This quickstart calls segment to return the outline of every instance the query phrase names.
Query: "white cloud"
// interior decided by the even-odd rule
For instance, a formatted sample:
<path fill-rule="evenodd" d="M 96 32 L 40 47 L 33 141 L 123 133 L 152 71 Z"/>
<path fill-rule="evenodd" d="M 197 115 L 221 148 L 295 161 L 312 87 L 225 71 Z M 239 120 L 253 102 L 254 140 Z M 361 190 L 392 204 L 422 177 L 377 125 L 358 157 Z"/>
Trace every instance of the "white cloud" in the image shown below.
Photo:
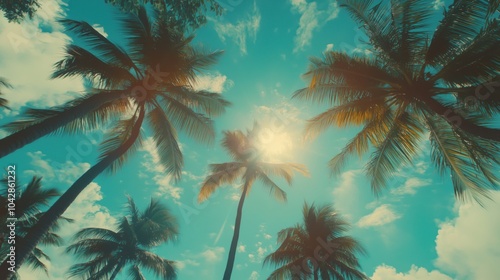
<path fill-rule="evenodd" d="M 325 49 L 324 52 L 328 52 L 333 50 L 334 44 L 330 44 L 332 43 L 328 44 L 327 44 Z"/>
<path fill-rule="evenodd" d="M 213 263 L 221 261 L 225 250 L 223 247 L 210 247 L 212 248 L 207 248 L 205 251 L 201 252 L 201 255 L 205 260 L 207 262 Z"/>
<path fill-rule="evenodd" d="M 160 163 L 160 158 L 156 146 L 152 137 L 148 137 L 147 139 L 143 141 L 142 151 L 146 152 L 143 158 L 144 160 L 142 164 L 145 168 L 144 170 L 152 174 L 152 178 L 155 183 L 158 187 L 154 195 L 162 197 L 166 199 L 172 199 L 175 203 L 179 203 L 179 201 L 183 192 L 182 188 L 172 185 L 172 176 L 169 174 L 165 174 L 163 167 Z"/>
<path fill-rule="evenodd" d="M 247 15 L 246 19 L 238 21 L 236 24 L 229 23 L 215 22 L 215 29 L 220 39 L 224 42 L 228 38 L 233 40 L 240 48 L 242 54 L 247 54 L 247 38 L 251 39 L 255 42 L 258 30 L 259 30 L 261 18 L 261 15 L 257 7 L 256 1 L 254 5 L 252 12 Z"/>
<path fill-rule="evenodd" d="M 295 52 L 301 51 L 311 44 L 312 37 L 315 30 L 319 28 L 327 22 L 337 17 L 339 12 L 339 8 L 336 1 L 331 2 L 326 10 L 318 10 L 317 3 L 313 2 L 308 3 L 304 0 L 291 0 L 292 10 L 297 12 L 301 14 L 299 22 L 299 26 L 296 32 L 294 53 Z"/>
<path fill-rule="evenodd" d="M 106 37 L 108 37 L 108 34 L 105 32 L 104 27 L 99 24 L 94 24 L 91 26 L 103 36 Z"/>
<path fill-rule="evenodd" d="M 65 245 L 69 245 L 73 234 L 82 229 L 88 227 L 93 227 L 113 229 L 116 222 L 116 220 L 109 212 L 107 208 L 99 204 L 103 197 L 100 186 L 92 181 L 80 194 L 64 213 L 65 217 L 75 219 L 74 223 L 61 222 L 61 227 L 58 233 L 65 241 Z M 50 275 L 50 279 L 55 280 L 60 280 L 67 279 L 65 274 L 71 265 L 77 262 L 71 255 L 64 253 L 65 246 L 60 247 L 42 247 L 44 252 L 51 257 L 51 262 L 47 263 Z M 31 270 L 21 269 L 20 274 L 22 279 L 35 279 L 46 280 L 45 275 L 38 273 L 36 277 L 30 277 L 34 274 Z"/>
<path fill-rule="evenodd" d="M 391 209 L 389 205 L 385 204 L 376 208 L 372 213 L 365 216 L 360 219 L 357 224 L 360 227 L 368 227 L 381 226 L 392 222 L 402 217 L 396 213 Z"/>
<path fill-rule="evenodd" d="M 407 273 L 397 272 L 395 268 L 390 266 L 382 265 L 377 267 L 374 273 L 371 278 L 371 280 L 453 280 L 450 277 L 436 270 L 430 271 L 424 268 L 418 267 L 413 264 L 411 268 Z"/>
<path fill-rule="evenodd" d="M 237 251 L 241 253 L 245 252 L 246 250 L 246 246 L 244 245 L 240 245 L 239 247 L 238 245 Z"/>
<path fill-rule="evenodd" d="M 405 181 L 404 185 L 398 188 L 391 190 L 391 193 L 397 195 L 405 195 L 407 194 L 412 195 L 416 194 L 418 188 L 430 185 L 431 183 L 431 179 L 424 179 L 414 177 L 410 178 L 409 178 Z"/>
<path fill-rule="evenodd" d="M 439 229 L 436 239 L 436 249 L 438 257 L 435 264 L 444 271 L 456 273 L 458 280 L 481 279 L 497 279 L 500 274 L 500 238 L 497 236 L 500 231 L 500 219 L 497 217 L 500 212 L 500 191 L 496 191 L 491 195 L 492 201 L 486 201 L 484 208 L 476 204 L 461 204 L 457 202 L 456 208 L 457 216 L 455 219 L 441 223 Z"/>
<path fill-rule="evenodd" d="M 260 274 L 256 271 L 252 271 L 251 276 L 250 274 L 249 280 L 258 280 L 260 276 Z"/>
<path fill-rule="evenodd" d="M 437 10 L 444 7 L 445 5 L 444 0 L 434 0 L 433 4 L 433 8 L 436 10 Z"/>
<path fill-rule="evenodd" d="M 45 159 L 45 154 L 40 151 L 34 152 L 28 152 L 27 154 L 31 159 L 30 164 L 36 169 L 32 170 L 27 170 L 23 173 L 28 176 L 34 176 L 43 177 L 44 181 L 52 181 L 52 180 L 70 185 L 78 178 L 86 172 L 90 168 L 90 164 L 85 162 L 81 163 L 75 163 L 72 161 L 67 161 L 63 164 L 51 161 L 50 159 Z"/>
<path fill-rule="evenodd" d="M 193 87 L 196 90 L 205 90 L 211 92 L 217 93 L 221 93 L 226 90 L 233 86 L 233 81 L 226 78 L 228 77 L 219 73 L 212 74 L 198 75 L 194 84 Z"/>
<path fill-rule="evenodd" d="M 13 89 L 4 89 L 5 97 L 9 102 L 10 106 L 16 109 L 28 103 L 37 107 L 42 107 L 58 105 L 78 95 L 74 92 L 83 92 L 83 85 L 80 78 L 53 79 L 49 78 L 53 70 L 53 64 L 62 58 L 65 45 L 70 42 L 70 38 L 62 32 L 63 28 L 56 20 L 59 15 L 63 15 L 62 2 L 55 0 L 40 0 L 41 7 L 33 20 L 25 20 L 20 24 L 8 23 L 4 16 L 0 17 L 0 41 L 4 42 L 0 47 L 0 60 L 2 69 L 9 69 L 3 76 L 13 85 Z"/>

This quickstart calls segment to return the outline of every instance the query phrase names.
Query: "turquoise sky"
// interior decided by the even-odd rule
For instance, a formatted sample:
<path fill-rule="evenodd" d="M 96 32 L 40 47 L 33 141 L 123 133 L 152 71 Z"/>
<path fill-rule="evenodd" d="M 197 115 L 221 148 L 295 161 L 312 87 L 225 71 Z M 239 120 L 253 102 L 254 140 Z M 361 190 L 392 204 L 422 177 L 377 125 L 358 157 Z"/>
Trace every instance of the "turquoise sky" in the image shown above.
<path fill-rule="evenodd" d="M 360 257 L 364 272 L 374 280 L 457 279 L 491 280 L 500 274 L 500 222 L 498 218 L 500 194 L 494 193 L 484 209 L 474 204 L 456 203 L 449 174 L 438 175 L 429 159 L 429 144 L 423 141 L 420 154 L 412 166 L 402 167 L 379 199 L 373 196 L 363 170 L 366 159 L 353 159 L 340 176 L 331 178 L 327 166 L 328 160 L 336 154 L 356 132 L 356 128 L 340 129 L 333 127 L 313 141 L 302 143 L 301 134 L 305 120 L 323 111 L 326 107 L 289 99 L 294 91 L 307 85 L 300 77 L 308 69 L 308 58 L 332 49 L 372 56 L 362 33 L 335 1 L 287 0 L 274 1 L 254 0 L 220 0 L 228 12 L 220 18 L 210 17 L 207 25 L 197 31 L 195 42 L 210 50 L 225 50 L 224 54 L 217 65 L 200 77 L 197 87 L 219 92 L 233 104 L 222 117 L 216 118 L 217 142 L 211 146 L 202 145 L 182 135 L 180 140 L 185 157 L 184 177 L 175 185 L 168 176 L 158 171 L 156 157 L 151 141 L 147 140 L 143 149 L 136 153 L 116 175 L 101 175 L 84 191 L 65 214 L 79 222 L 64 227 L 60 234 L 67 238 L 83 227 L 113 227 L 114 221 L 122 215 L 127 195 L 131 195 L 142 209 L 152 197 L 159 197 L 179 219 L 181 233 L 178 242 L 159 247 L 155 252 L 161 256 L 179 262 L 178 280 L 221 279 L 232 235 L 239 192 L 237 188 L 229 186 L 222 188 L 203 205 L 196 203 L 197 192 L 210 164 L 230 160 L 219 145 L 223 130 L 249 129 L 255 120 L 260 121 L 267 134 L 260 139 L 276 159 L 306 164 L 312 175 L 308 178 L 297 176 L 292 187 L 285 186 L 285 182 L 277 180 L 288 193 L 288 203 L 277 202 L 257 182 L 245 203 L 238 251 L 232 279 L 266 279 L 274 268 L 262 266 L 262 259 L 276 248 L 276 234 L 280 230 L 300 222 L 303 202 L 320 205 L 330 203 L 352 223 L 351 234 L 364 244 L 369 254 Z M 8 123 L 27 106 L 44 108 L 62 103 L 84 92 L 82 83 L 79 79 L 49 80 L 52 64 L 62 58 L 64 45 L 73 40 L 54 19 L 58 16 L 87 21 L 115 42 L 122 42 L 115 10 L 102 0 L 80 1 L 43 0 L 41 9 L 35 19 L 18 25 L 0 18 L 0 76 L 8 79 L 15 88 L 5 91 L 5 96 L 11 103 L 13 110 L 0 112 L 0 124 Z M 43 176 L 43 184 L 63 191 L 98 159 L 97 143 L 101 140 L 103 128 L 92 133 L 71 136 L 51 135 L 31 144 L 0 160 L 0 165 L 17 164 L 18 179 L 26 184 L 33 175 Z M 74 261 L 72 256 L 64 255 L 61 248 L 46 248 L 53 260 L 50 264 L 50 279 L 67 279 L 63 274 Z M 429 0 L 428 7 L 435 10 L 435 24 L 440 19 L 445 2 Z M 49 279 L 27 270 L 21 270 L 22 279 Z M 0 130 L 0 137 L 7 134 Z"/>

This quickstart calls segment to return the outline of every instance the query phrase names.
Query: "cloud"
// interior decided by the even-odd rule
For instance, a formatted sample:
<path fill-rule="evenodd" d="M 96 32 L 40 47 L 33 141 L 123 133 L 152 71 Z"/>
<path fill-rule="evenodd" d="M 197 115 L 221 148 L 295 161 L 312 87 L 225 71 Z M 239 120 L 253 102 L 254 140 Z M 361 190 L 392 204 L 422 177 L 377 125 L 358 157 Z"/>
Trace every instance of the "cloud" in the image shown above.
<path fill-rule="evenodd" d="M 375 271 L 371 277 L 371 280 L 453 280 L 450 277 L 436 270 L 430 271 L 424 268 L 419 267 L 412 265 L 410 270 L 406 273 L 397 272 L 395 268 L 387 265 L 382 265 L 377 267 Z"/>
<path fill-rule="evenodd" d="M 237 251 L 241 253 L 243 253 L 247 250 L 246 249 L 245 245 L 240 245 L 239 247 L 238 245 Z"/>
<path fill-rule="evenodd" d="M 398 188 L 391 190 L 391 193 L 397 195 L 405 195 L 407 194 L 412 195 L 416 194 L 416 192 L 418 188 L 430 185 L 432 181 L 431 179 L 424 179 L 413 177 L 408 179 L 407 179 L 404 184 L 404 185 Z"/>
<path fill-rule="evenodd" d="M 497 279 L 500 274 L 500 238 L 497 237 L 500 230 L 500 219 L 498 219 L 498 213 L 500 213 L 500 191 L 492 192 L 491 201 L 485 201 L 485 207 L 476 204 L 461 204 L 457 202 L 456 207 L 457 217 L 451 221 L 442 222 L 439 226 L 439 230 L 436 239 L 436 249 L 438 257 L 435 263 L 435 265 L 444 271 L 456 273 L 458 280 L 479 279 Z"/>
<path fill-rule="evenodd" d="M 231 80 L 228 80 L 226 76 L 219 73 L 215 73 L 213 74 L 198 75 L 196 78 L 196 81 L 193 86 L 194 89 L 198 91 L 203 90 L 215 93 L 221 93 L 226 90 L 232 87 L 235 83 Z"/>
<path fill-rule="evenodd" d="M 213 263 L 218 262 L 222 260 L 222 257 L 225 251 L 226 250 L 222 247 L 211 247 L 200 253 L 200 254 L 205 260 L 207 262 Z"/>
<path fill-rule="evenodd" d="M 50 74 L 53 70 L 53 64 L 63 58 L 63 51 L 66 44 L 70 43 L 70 38 L 63 31 L 63 27 L 55 20 L 60 16 L 64 16 L 62 2 L 55 0 L 42 0 L 40 9 L 33 20 L 25 20 L 20 24 L 10 23 L 1 15 L 0 20 L 0 41 L 5 42 L 0 45 L 0 64 L 3 69 L 10 69 L 2 75 L 12 84 L 13 88 L 4 90 L 5 97 L 9 102 L 10 106 L 16 110 L 28 103 L 33 106 L 42 107 L 52 106 L 61 104 L 77 96 L 76 92 L 84 91 L 83 84 L 80 78 L 50 79 Z"/>
<path fill-rule="evenodd" d="M 258 9 L 255 1 L 254 3 L 253 9 L 251 13 L 247 15 L 245 19 L 239 21 L 235 24 L 229 23 L 215 22 L 215 29 L 220 39 L 224 42 L 228 38 L 234 41 L 240 48 L 241 54 L 247 54 L 247 39 L 251 39 L 255 42 L 258 31 L 260 27 L 261 15 Z"/>
<path fill-rule="evenodd" d="M 334 44 L 327 44 L 325 49 L 324 52 L 328 52 L 333 50 Z"/>
<path fill-rule="evenodd" d="M 436 10 L 437 10 L 444 7 L 445 5 L 444 0 L 434 0 L 433 4 L 433 8 Z"/>
<path fill-rule="evenodd" d="M 105 32 L 104 27 L 99 24 L 94 24 L 91 26 L 103 36 L 107 38 L 108 36 L 109 35 Z"/>
<path fill-rule="evenodd" d="M 367 215 L 363 217 L 358 221 L 357 225 L 362 228 L 367 227 L 381 226 L 392 222 L 402 217 L 396 213 L 392 210 L 388 204 L 384 204 L 376 208 L 372 213 Z"/>
<path fill-rule="evenodd" d="M 299 22 L 299 26 L 296 32 L 295 41 L 295 45 L 294 52 L 303 51 L 306 47 L 310 45 L 313 36 L 313 32 L 318 29 L 322 26 L 327 22 L 337 17 L 339 12 L 339 8 L 337 2 L 335 1 L 330 2 L 330 3 L 326 10 L 319 10 L 316 2 L 312 2 L 308 3 L 304 0 L 291 0 L 292 10 L 301 14 Z"/>
<path fill-rule="evenodd" d="M 67 279 L 65 274 L 72 264 L 78 263 L 74 257 L 65 253 L 64 250 L 66 245 L 70 244 L 72 235 L 84 228 L 93 227 L 113 229 L 117 219 L 112 216 L 107 208 L 99 204 L 103 197 L 100 186 L 92 181 L 80 194 L 64 213 L 65 217 L 74 219 L 75 223 L 69 223 L 63 222 L 61 228 L 57 233 L 65 240 L 65 244 L 61 247 L 42 247 L 44 252 L 51 257 L 51 262 L 46 263 L 49 269 L 50 278 L 46 278 L 43 274 L 38 273 L 36 277 L 30 277 L 34 274 L 31 270 L 21 269 L 20 274 L 22 279 L 35 279 L 46 280 L 44 279 L 60 280 Z"/>
<path fill-rule="evenodd" d="M 156 196 L 160 196 L 166 199 L 172 199 L 176 203 L 180 203 L 179 201 L 183 192 L 182 188 L 175 186 L 171 184 L 172 180 L 172 176 L 170 174 L 166 174 L 160 162 L 160 158 L 156 146 L 152 137 L 148 137 L 147 139 L 143 141 L 142 151 L 146 152 L 144 153 L 142 165 L 144 166 L 144 170 L 150 174 L 154 182 L 158 187 L 154 195 Z"/>
<path fill-rule="evenodd" d="M 34 170 L 28 170 L 24 171 L 24 175 L 29 176 L 35 176 L 42 177 L 45 182 L 50 181 L 54 181 L 62 183 L 69 185 L 73 184 L 75 180 L 85 173 L 90 167 L 90 164 L 85 162 L 81 163 L 75 163 L 72 161 L 67 161 L 63 164 L 56 162 L 52 161 L 49 159 L 45 159 L 46 155 L 39 151 L 34 152 L 28 152 L 27 154 L 31 159 L 30 163 L 34 168 Z"/>
<path fill-rule="evenodd" d="M 249 280 L 258 280 L 260 276 L 260 274 L 256 271 L 252 271 L 252 273 L 250 275 Z"/>

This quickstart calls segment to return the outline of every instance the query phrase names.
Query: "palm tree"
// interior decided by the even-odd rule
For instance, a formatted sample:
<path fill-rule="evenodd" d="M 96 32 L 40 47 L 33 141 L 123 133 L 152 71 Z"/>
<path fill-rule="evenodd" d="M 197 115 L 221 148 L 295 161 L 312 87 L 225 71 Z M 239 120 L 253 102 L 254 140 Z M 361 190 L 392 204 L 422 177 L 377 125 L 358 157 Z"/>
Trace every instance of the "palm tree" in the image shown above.
<path fill-rule="evenodd" d="M 199 72 L 214 64 L 222 53 L 219 51 L 207 53 L 190 45 L 193 37 L 187 37 L 158 17 L 149 17 L 144 7 L 140 7 L 137 15 L 132 13 L 121 16 L 121 21 L 128 48 L 124 49 L 107 39 L 86 22 L 66 19 L 61 21 L 69 31 L 73 31 L 90 48 L 85 48 L 71 44 L 66 47 L 66 57 L 57 63 L 51 78 L 61 78 L 78 76 L 92 81 L 95 87 L 82 97 L 51 109 L 28 109 L 24 114 L 22 119 L 3 126 L 12 134 L 0 140 L 0 158 L 48 134 L 60 132 L 73 133 L 95 128 L 116 117 L 137 109 L 135 114 L 115 129 L 125 132 L 137 118 L 140 112 L 137 108 L 148 108 L 148 118 L 167 124 L 162 126 L 166 140 L 156 139 L 160 146 L 177 146 L 168 142 L 177 136 L 171 125 L 173 123 L 193 137 L 203 140 L 210 139 L 214 134 L 210 118 L 220 115 L 229 104 L 219 94 L 202 91 L 195 91 L 191 86 Z M 161 106 L 168 111 L 162 112 Z"/>
<path fill-rule="evenodd" d="M 15 218 L 16 232 L 15 240 L 16 244 L 22 243 L 28 230 L 37 222 L 42 214 L 43 208 L 48 206 L 50 200 L 60 195 L 58 191 L 54 188 L 46 189 L 42 188 L 41 177 L 33 177 L 24 189 L 17 187 L 14 193 L 8 191 L 7 179 L 2 181 L 4 187 L 0 196 L 0 201 L 2 206 L 0 212 L 0 222 L 5 225 L 12 221 L 13 216 L 9 212 L 8 205 L 11 198 L 15 197 L 15 209 L 13 214 Z M 60 226 L 60 221 L 72 222 L 73 220 L 62 217 L 52 225 L 47 233 L 41 237 L 40 244 L 46 246 L 60 246 L 64 243 L 62 239 L 56 232 Z M 42 269 L 48 276 L 48 270 L 42 259 L 50 261 L 50 257 L 43 252 L 40 248 L 35 247 L 33 251 L 28 255 L 25 261 L 25 265 L 33 269 Z M 0 253 L 3 261 L 9 252 L 9 246 L 17 246 L 13 243 L 10 243 L 2 237 L 0 249 Z M 9 236 L 9 228 L 3 226 L 0 233 L 5 237 Z"/>
<path fill-rule="evenodd" d="M 10 88 L 11 86 L 6 80 L 0 77 L 0 87 L 5 87 Z M 7 100 L 1 97 L 0 97 L 0 107 L 8 108 L 7 103 L 8 103 Z M 0 96 L 2 95 L 2 92 L 0 90 Z"/>
<path fill-rule="evenodd" d="M 149 270 L 162 279 L 176 279 L 175 262 L 161 257 L 149 251 L 166 242 L 176 240 L 178 233 L 178 226 L 176 218 L 171 214 L 167 207 L 161 204 L 158 200 L 152 199 L 144 211 L 140 212 L 133 200 L 129 196 L 127 207 L 130 214 L 117 222 L 117 231 L 100 228 L 84 228 L 74 235 L 75 242 L 66 249 L 66 253 L 73 253 L 78 257 L 83 258 L 86 262 L 73 265 L 68 272 L 70 278 L 75 277 L 94 280 L 105 279 L 113 280 L 128 265 L 128 275 L 133 279 L 145 279 L 141 271 L 142 267 Z"/>
<path fill-rule="evenodd" d="M 234 264 L 242 216 L 242 210 L 245 198 L 249 193 L 254 182 L 258 179 L 279 201 L 286 201 L 287 197 L 285 192 L 275 183 L 270 179 L 269 175 L 274 175 L 282 177 L 291 185 L 294 172 L 298 172 L 306 176 L 309 174 L 305 166 L 293 163 L 273 163 L 261 161 L 259 151 L 255 148 L 254 143 L 259 132 L 259 126 L 255 123 L 253 129 L 246 132 L 246 134 L 241 131 L 228 131 L 224 132 L 224 137 L 222 141 L 222 145 L 234 161 L 218 164 L 211 164 L 210 167 L 211 172 L 204 181 L 198 197 L 199 202 L 205 201 L 216 189 L 225 184 L 231 184 L 241 177 L 242 185 L 242 193 L 238 205 L 236 218 L 234 232 L 228 256 L 228 260 L 223 279 L 228 280 L 230 279 Z"/>
<path fill-rule="evenodd" d="M 297 91 L 293 97 L 321 103 L 327 103 L 333 107 L 311 119 L 306 128 L 307 137 L 314 137 L 330 126 L 362 126 L 361 131 L 329 163 L 333 173 L 338 174 L 351 154 L 363 155 L 369 150 L 370 144 L 375 148 L 366 167 L 373 191 L 378 194 L 391 176 L 402 165 L 412 163 L 424 135 L 428 133 L 431 146 L 431 159 L 440 172 L 451 174 L 456 198 L 462 199 L 472 197 L 480 203 L 481 198 L 488 195 L 488 189 L 498 187 L 500 181 L 496 171 L 500 160 L 499 153 L 500 129 L 489 126 L 500 111 L 500 95 L 492 91 L 499 85 L 500 53 L 500 20 L 494 18 L 500 1 L 456 1 L 447 9 L 433 34 L 427 20 L 432 14 L 429 1 L 417 0 L 392 1 L 389 8 L 385 2 L 344 0 L 339 2 L 366 33 L 374 54 L 366 56 L 351 55 L 335 51 L 325 53 L 324 58 L 313 58 L 305 77 L 310 81 L 308 87 Z"/>
<path fill-rule="evenodd" d="M 330 206 L 316 207 L 305 203 L 303 209 L 303 223 L 281 230 L 278 234 L 278 240 L 279 246 L 277 250 L 266 257 L 263 264 L 280 266 L 269 276 L 268 280 L 292 279 L 320 279 L 324 280 L 357 279 L 370 279 L 360 271 L 360 266 L 356 254 L 360 253 L 365 254 L 365 250 L 356 239 L 345 235 L 350 225 Z"/>
<path fill-rule="evenodd" d="M 89 183 L 105 170 L 116 171 L 125 161 L 128 156 L 141 145 L 141 129 L 146 119 L 153 132 L 153 136 L 161 161 L 167 173 L 172 175 L 175 181 L 180 178 L 183 164 L 183 157 L 177 141 L 178 137 L 177 129 L 184 131 L 187 135 L 203 142 L 212 143 L 215 136 L 212 117 L 222 114 L 229 103 L 218 94 L 202 91 L 194 91 L 191 86 L 197 73 L 215 62 L 220 52 L 205 54 L 189 46 L 193 37 L 185 38 L 182 34 L 173 31 L 161 20 L 155 17 L 149 18 L 144 8 L 140 8 L 138 15 L 128 14 L 122 17 L 123 27 L 129 43 L 129 55 L 121 48 L 110 42 L 86 22 L 67 20 L 62 21 L 69 29 L 77 32 L 83 40 L 89 44 L 95 54 L 81 47 L 73 45 L 68 46 L 66 58 L 57 63 L 53 77 L 81 76 L 93 80 L 95 84 L 102 87 L 94 90 L 83 98 L 70 102 L 62 107 L 49 110 L 28 110 L 26 119 L 10 124 L 8 128 L 20 131 L 0 140 L 3 152 L 24 143 L 24 137 L 38 137 L 54 131 L 73 132 L 94 128 L 103 124 L 107 120 L 117 120 L 101 146 L 101 154 L 99 162 L 82 175 L 53 205 L 27 235 L 26 242 L 17 247 L 17 262 L 21 263 L 41 237 L 64 212 Z M 5 261 L 0 268 L 8 267 Z"/>

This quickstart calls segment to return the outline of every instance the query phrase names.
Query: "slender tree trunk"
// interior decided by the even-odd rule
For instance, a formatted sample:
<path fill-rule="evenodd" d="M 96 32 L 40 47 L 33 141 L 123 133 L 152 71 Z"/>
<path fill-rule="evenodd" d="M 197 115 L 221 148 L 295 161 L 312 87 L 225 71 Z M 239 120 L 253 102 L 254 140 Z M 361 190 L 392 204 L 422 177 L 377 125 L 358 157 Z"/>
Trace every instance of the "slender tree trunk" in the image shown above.
<path fill-rule="evenodd" d="M 451 125 L 464 131 L 476 136 L 486 139 L 495 141 L 500 142 L 500 129 L 494 128 L 490 128 L 483 126 L 477 125 L 461 116 L 459 113 L 454 112 L 454 110 L 443 105 L 431 97 L 422 97 L 421 100 L 430 107 L 431 110 L 440 115 Z"/>
<path fill-rule="evenodd" d="M 242 217 L 242 210 L 245 199 L 247 192 L 247 190 L 250 184 L 249 180 L 246 180 L 245 183 L 240 200 L 238 205 L 234 232 L 228 256 L 228 260 L 226 268 L 224 273 L 223 280 L 230 280 L 234 264 L 236 251 L 239 237 L 241 221 Z"/>
<path fill-rule="evenodd" d="M 16 269 L 18 269 L 22 263 L 32 251 L 43 236 L 47 233 L 50 228 L 78 196 L 94 179 L 127 151 L 131 147 L 138 137 L 145 113 L 142 107 L 132 132 L 129 138 L 117 149 L 104 158 L 86 172 L 61 196 L 29 231 L 24 238 L 25 243 L 16 245 Z M 0 279 L 10 279 L 14 274 L 7 274 L 9 265 L 6 259 L 0 267 Z"/>
<path fill-rule="evenodd" d="M 0 140 L 0 158 L 5 156 L 44 136 L 53 132 L 67 124 L 86 115 L 106 103 L 126 96 L 124 91 L 110 91 L 92 95 L 87 98 L 79 104 L 68 109 L 55 116 L 47 118 L 40 122 L 23 129 L 8 136 Z"/>

